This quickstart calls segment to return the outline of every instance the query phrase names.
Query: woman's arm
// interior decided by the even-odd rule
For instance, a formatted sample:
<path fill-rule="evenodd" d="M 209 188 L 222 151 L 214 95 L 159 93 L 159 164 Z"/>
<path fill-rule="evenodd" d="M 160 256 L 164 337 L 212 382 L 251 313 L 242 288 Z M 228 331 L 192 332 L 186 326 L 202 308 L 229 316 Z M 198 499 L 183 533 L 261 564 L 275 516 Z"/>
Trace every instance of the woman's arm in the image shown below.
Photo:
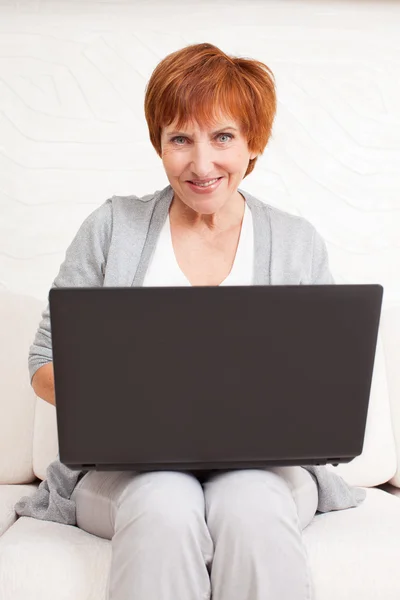
<path fill-rule="evenodd" d="M 330 271 L 329 260 L 325 241 L 323 239 L 319 233 L 314 228 L 313 243 L 313 248 L 311 268 L 311 282 L 306 282 L 315 285 L 319 285 L 334 284 L 335 282 Z"/>
<path fill-rule="evenodd" d="M 84 221 L 66 252 L 65 258 L 55 279 L 52 287 L 102 287 L 104 280 L 104 273 L 111 239 L 112 219 L 112 203 L 108 201 L 90 214 Z M 42 313 L 42 318 L 30 349 L 28 361 L 31 384 L 37 395 L 55 406 L 54 395 L 54 383 L 53 379 L 51 325 L 49 304 Z"/>
<path fill-rule="evenodd" d="M 32 386 L 35 394 L 50 404 L 55 405 L 55 398 L 54 375 L 53 364 L 54 363 L 50 362 L 45 364 L 37 370 L 33 377 L 32 382 Z"/>

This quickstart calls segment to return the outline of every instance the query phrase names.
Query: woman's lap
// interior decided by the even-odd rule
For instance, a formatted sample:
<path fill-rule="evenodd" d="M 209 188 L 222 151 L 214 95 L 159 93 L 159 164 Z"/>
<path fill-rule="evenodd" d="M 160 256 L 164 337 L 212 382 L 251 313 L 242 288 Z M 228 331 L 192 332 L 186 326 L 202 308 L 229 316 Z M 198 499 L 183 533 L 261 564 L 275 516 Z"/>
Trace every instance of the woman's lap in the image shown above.
<path fill-rule="evenodd" d="M 303 530 L 312 520 L 317 509 L 318 499 L 318 493 L 316 483 L 310 474 L 304 468 L 297 467 L 273 467 L 263 470 L 238 471 L 202 473 L 198 478 L 191 473 L 180 473 L 181 477 L 170 477 L 174 472 L 139 473 L 128 471 L 90 471 L 79 482 L 72 495 L 76 503 L 76 515 L 78 527 L 92 534 L 110 540 L 114 534 L 115 515 L 122 500 L 127 493 L 138 493 L 139 484 L 158 483 L 163 486 L 168 485 L 176 486 L 180 481 L 182 493 L 190 486 L 192 492 L 196 492 L 196 486 L 200 489 L 202 482 L 206 496 L 208 488 L 214 494 L 223 492 L 224 487 L 236 482 L 240 485 L 242 505 L 243 503 L 243 492 L 246 488 L 246 478 L 250 484 L 250 477 L 254 485 L 254 476 L 261 484 L 272 479 L 268 477 L 263 477 L 262 472 L 272 472 L 285 482 L 291 493 L 297 509 L 299 529 Z M 190 499 L 199 503 L 199 508 L 203 510 L 201 495 L 195 493 Z M 245 501 L 242 510 L 246 510 Z"/>

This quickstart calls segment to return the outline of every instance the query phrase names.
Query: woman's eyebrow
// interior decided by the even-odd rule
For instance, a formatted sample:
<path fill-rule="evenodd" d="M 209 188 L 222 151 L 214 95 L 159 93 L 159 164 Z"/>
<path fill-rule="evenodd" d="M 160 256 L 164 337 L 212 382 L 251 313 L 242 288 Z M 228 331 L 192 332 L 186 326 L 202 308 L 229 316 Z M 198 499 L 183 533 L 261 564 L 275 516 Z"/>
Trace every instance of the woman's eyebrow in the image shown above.
<path fill-rule="evenodd" d="M 228 127 L 224 127 L 216 131 L 212 132 L 211 136 L 212 135 L 215 135 L 219 133 L 224 132 L 229 130 L 238 131 L 238 129 L 232 126 L 226 126 Z M 168 136 L 173 135 L 188 135 L 188 134 L 184 132 L 174 131 L 172 132 L 168 132 L 167 134 Z"/>

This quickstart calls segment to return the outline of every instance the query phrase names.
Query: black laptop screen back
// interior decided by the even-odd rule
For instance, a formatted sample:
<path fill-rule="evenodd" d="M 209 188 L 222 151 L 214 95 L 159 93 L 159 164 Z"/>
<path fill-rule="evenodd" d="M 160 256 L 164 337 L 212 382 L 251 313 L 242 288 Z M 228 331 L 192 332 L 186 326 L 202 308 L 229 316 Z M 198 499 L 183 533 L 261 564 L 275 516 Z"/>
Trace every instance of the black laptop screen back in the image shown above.
<path fill-rule="evenodd" d="M 251 287 L 52 289 L 50 299 L 60 460 L 73 468 L 179 468 L 223 468 L 269 464 L 305 464 L 347 461 L 362 452 L 382 295 L 381 285 L 338 286 L 255 286 Z"/>

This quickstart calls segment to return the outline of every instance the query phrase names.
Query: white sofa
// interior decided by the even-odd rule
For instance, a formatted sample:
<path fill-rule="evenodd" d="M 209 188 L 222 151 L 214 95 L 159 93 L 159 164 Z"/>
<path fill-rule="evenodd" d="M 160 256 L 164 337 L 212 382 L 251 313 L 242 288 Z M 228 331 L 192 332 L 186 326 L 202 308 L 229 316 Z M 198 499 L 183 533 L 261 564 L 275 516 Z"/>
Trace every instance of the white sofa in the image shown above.
<path fill-rule="evenodd" d="M 86 533 L 78 528 L 24 517 L 18 519 L 12 507 L 21 496 L 31 494 L 45 477 L 48 464 L 54 460 L 58 452 L 55 408 L 35 396 L 30 386 L 27 367 L 28 349 L 39 321 L 43 304 L 32 298 L 19 296 L 3 290 L 0 294 L 0 363 L 1 367 L 0 390 L 0 600 L 100 600 L 104 598 L 111 553 L 111 542 Z M 382 316 L 363 454 L 347 465 L 341 465 L 335 470 L 350 483 L 368 488 L 366 501 L 358 508 L 317 515 L 304 532 L 316 590 L 316 600 L 398 600 L 400 596 L 400 365 L 400 306 L 385 310 Z"/>

